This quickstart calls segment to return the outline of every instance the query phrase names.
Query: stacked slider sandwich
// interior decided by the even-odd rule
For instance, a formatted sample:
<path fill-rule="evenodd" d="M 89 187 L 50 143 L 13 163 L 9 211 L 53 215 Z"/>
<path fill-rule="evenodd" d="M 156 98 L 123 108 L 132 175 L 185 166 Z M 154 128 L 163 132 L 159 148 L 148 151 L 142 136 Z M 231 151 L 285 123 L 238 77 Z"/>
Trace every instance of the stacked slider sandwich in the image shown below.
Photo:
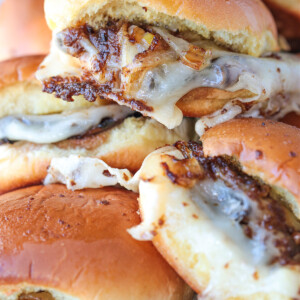
<path fill-rule="evenodd" d="M 72 103 L 65 102 L 41 91 L 41 87 L 38 81 L 34 79 L 34 75 L 44 56 L 32 56 L 13 59 L 0 63 L 0 93 L 1 97 L 0 106 L 0 169 L 0 193 L 29 185 L 42 183 L 47 173 L 47 169 L 52 158 L 71 155 L 77 155 L 101 158 L 113 167 L 126 168 L 133 172 L 137 171 L 146 155 L 160 146 L 173 143 L 180 139 L 189 139 L 190 121 L 171 131 L 155 121 L 134 115 L 133 111 L 125 107 L 105 102 L 99 99 L 92 104 L 79 97 Z"/>
<path fill-rule="evenodd" d="M 155 121 L 141 117 L 129 109 L 100 99 L 91 104 L 79 97 L 72 103 L 68 103 L 42 92 L 42 88 L 34 75 L 44 56 L 27 56 L 0 62 L 0 108 L 0 187 L 1 201 L 0 299 L 38 300 L 73 299 L 192 299 L 192 291 L 167 263 L 163 259 L 151 243 L 138 242 L 131 238 L 126 229 L 138 224 L 140 219 L 137 213 L 137 194 L 118 188 L 99 189 L 70 192 L 61 185 L 35 186 L 6 193 L 18 188 L 42 183 L 52 158 L 73 155 L 78 157 L 101 158 L 114 167 L 127 168 L 133 172 L 139 168 L 145 156 L 156 148 L 167 143 L 173 143 L 179 139 L 190 139 L 189 130 L 189 121 L 183 126 L 171 131 Z M 107 172 L 102 175 L 109 180 L 111 174 Z M 127 170 L 128 177 L 132 174 Z"/>
<path fill-rule="evenodd" d="M 130 231 L 135 238 L 142 240 L 153 240 L 154 244 L 168 261 L 199 295 L 199 299 L 300 299 L 300 153 L 300 132 L 297 128 L 281 123 L 258 119 L 240 119 L 227 122 L 207 131 L 199 143 L 191 143 L 178 142 L 173 146 L 160 149 L 147 158 L 140 172 L 139 201 L 143 223 Z"/>
<path fill-rule="evenodd" d="M 33 299 L 192 299 L 196 293 L 199 299 L 299 299 L 300 281 L 299 162 L 300 132 L 295 128 L 272 121 L 245 117 L 261 116 L 279 118 L 288 112 L 299 110 L 300 78 L 299 57 L 278 52 L 276 29 L 271 14 L 259 0 L 168 1 L 105 1 L 45 0 L 46 19 L 53 32 L 52 50 L 41 64 L 37 74 L 46 93 L 40 94 L 41 86 L 29 76 L 10 81 L 3 89 L 10 98 L 14 95 L 14 103 L 1 119 L 3 166 L 12 172 L 3 178 L 11 183 L 3 187 L 2 192 L 34 184 L 45 184 L 20 189 L 0 195 L 0 298 L 24 300 Z M 24 88 L 31 86 L 25 102 L 24 93 L 18 93 L 16 87 Z"/>
<path fill-rule="evenodd" d="M 133 172 L 139 168 L 145 156 L 158 147 L 182 139 L 190 139 L 188 122 L 180 128 L 171 131 L 155 121 L 136 115 L 127 108 L 99 100 L 91 104 L 79 97 L 72 103 L 68 103 L 42 92 L 40 84 L 33 75 L 44 56 L 28 56 L 9 60 L 0 63 L 1 74 L 0 163 L 0 212 L 1 247 L 0 252 L 0 299 L 37 300 L 84 299 L 191 299 L 193 292 L 163 259 L 151 243 L 144 243 L 133 240 L 126 230 L 140 222 L 137 212 L 137 194 L 118 187 L 70 192 L 63 185 L 33 186 L 43 182 L 52 159 L 74 155 L 79 159 L 85 157 L 91 159 L 101 158 L 112 166 L 122 168 L 127 168 Z M 104 179 L 110 180 L 113 176 L 108 172 L 103 172 Z M 131 172 L 126 170 L 124 178 L 131 176 Z M 24 189 L 16 189 L 26 186 L 32 186 Z"/>
<path fill-rule="evenodd" d="M 1 97 L 0 122 L 0 179 L 1 209 L 0 292 L 0 299 L 38 300 L 73 299 L 192 299 L 192 291 L 167 263 L 163 259 L 151 243 L 138 242 L 131 238 L 126 229 L 138 224 L 140 219 L 137 213 L 137 194 L 118 188 L 99 189 L 70 192 L 62 185 L 34 186 L 17 190 L 15 189 L 42 183 L 45 177 L 52 158 L 66 157 L 72 154 L 82 157 L 101 158 L 114 167 L 127 168 L 133 172 L 139 168 L 145 156 L 158 147 L 168 143 L 173 143 L 179 139 L 190 139 L 189 130 L 189 122 L 177 129 L 171 131 L 155 121 L 141 117 L 129 109 L 100 99 L 91 104 L 79 97 L 72 103 L 68 103 L 42 92 L 42 87 L 33 76 L 45 56 L 27 56 L 0 62 L 0 93 Z M 104 173 L 105 178 L 110 179 L 110 173 Z M 6 193 L 12 190 L 16 192 Z"/>
<path fill-rule="evenodd" d="M 121 1 L 64 1 L 46 0 L 45 4 L 46 18 L 53 32 L 52 48 L 49 55 L 44 61 L 37 75 L 43 83 L 45 91 L 70 102 L 74 95 L 82 95 L 89 101 L 94 101 L 98 95 L 130 107 L 146 116 L 150 116 L 171 129 L 181 124 L 183 116 L 200 118 L 196 126 L 197 134 L 202 135 L 205 129 L 238 116 L 261 116 L 279 118 L 290 111 L 299 110 L 300 79 L 299 75 L 300 61 L 299 57 L 278 52 L 277 35 L 274 21 L 270 13 L 262 3 L 256 0 L 236 1 L 213 0 L 208 3 L 202 0 L 192 1 Z"/>

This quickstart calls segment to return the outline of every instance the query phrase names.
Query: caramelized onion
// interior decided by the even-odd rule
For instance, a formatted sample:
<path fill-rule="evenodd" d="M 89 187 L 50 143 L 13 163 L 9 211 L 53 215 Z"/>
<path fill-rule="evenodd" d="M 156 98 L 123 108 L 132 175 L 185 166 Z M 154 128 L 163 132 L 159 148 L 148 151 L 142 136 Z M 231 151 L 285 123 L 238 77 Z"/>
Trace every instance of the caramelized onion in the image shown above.
<path fill-rule="evenodd" d="M 163 64 L 167 64 L 168 62 L 172 62 L 177 59 L 177 54 L 172 50 L 165 50 L 161 51 L 146 51 L 136 56 L 133 62 L 125 68 L 123 68 L 123 75 L 122 79 L 123 87 L 127 93 L 131 92 L 138 91 L 140 87 L 140 85 L 143 81 L 144 76 L 148 70 L 154 69 L 156 67 Z"/>
<path fill-rule="evenodd" d="M 181 61 L 186 65 L 196 70 L 201 70 L 207 67 L 211 63 L 212 55 L 211 50 L 207 50 L 203 48 L 193 45 L 181 38 L 176 37 L 169 33 L 168 31 L 161 28 L 154 27 L 154 29 L 169 45 L 180 57 Z"/>

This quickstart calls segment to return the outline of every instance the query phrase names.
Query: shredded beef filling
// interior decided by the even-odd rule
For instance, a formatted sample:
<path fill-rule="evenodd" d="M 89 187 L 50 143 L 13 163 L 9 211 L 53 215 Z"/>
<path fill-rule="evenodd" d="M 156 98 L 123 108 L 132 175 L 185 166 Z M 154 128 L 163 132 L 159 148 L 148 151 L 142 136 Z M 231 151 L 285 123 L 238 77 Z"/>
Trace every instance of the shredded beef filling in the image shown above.
<path fill-rule="evenodd" d="M 242 209 L 233 217 L 243 229 L 245 235 L 250 239 L 255 239 L 257 234 L 256 228 L 262 228 L 273 236 L 272 241 L 273 245 L 267 245 L 266 247 L 274 246 L 277 250 L 278 254 L 271 259 L 270 264 L 277 263 L 284 265 L 300 265 L 300 226 L 299 222 L 294 215 L 279 196 L 275 198 L 269 186 L 242 172 L 237 165 L 225 157 L 204 157 L 202 146 L 200 144 L 193 142 L 186 143 L 182 142 L 178 142 L 175 146 L 181 151 L 186 158 L 195 157 L 205 172 L 205 177 L 215 180 L 222 180 L 233 192 L 228 197 L 227 202 L 234 200 L 239 201 L 234 195 L 234 191 L 240 191 L 246 195 L 250 202 L 256 206 L 258 211 L 254 212 L 253 205 L 241 205 Z M 220 202 L 215 205 L 225 205 Z"/>

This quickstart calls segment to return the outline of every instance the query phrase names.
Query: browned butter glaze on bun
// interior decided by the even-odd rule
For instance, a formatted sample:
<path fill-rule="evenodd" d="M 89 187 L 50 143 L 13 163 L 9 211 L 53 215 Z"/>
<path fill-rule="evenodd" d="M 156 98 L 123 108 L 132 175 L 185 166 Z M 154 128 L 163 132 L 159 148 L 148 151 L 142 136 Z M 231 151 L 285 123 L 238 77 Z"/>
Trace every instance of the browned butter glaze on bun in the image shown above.
<path fill-rule="evenodd" d="M 300 298 L 300 205 L 299 196 L 300 162 L 299 158 L 300 134 L 299 129 L 282 123 L 257 119 L 235 119 L 208 130 L 199 143 L 191 142 L 177 142 L 174 146 L 164 147 L 151 154 L 145 161 L 140 172 L 139 201 L 142 223 L 129 231 L 138 240 L 151 240 L 164 257 L 199 295 L 199 299 L 258 300 L 291 300 Z"/>
<path fill-rule="evenodd" d="M 0 197 L 0 222 L 1 242 L 2 246 L 0 252 L 0 299 L 21 299 L 48 300 L 79 299 L 83 300 L 100 299 L 191 299 L 191 291 L 175 272 L 163 259 L 150 242 L 145 243 L 136 241 L 128 234 L 127 229 L 141 221 L 138 213 L 137 194 L 118 188 L 109 188 L 85 190 L 74 192 L 67 190 L 63 185 L 52 185 L 48 186 L 36 186 L 11 192 Z"/>

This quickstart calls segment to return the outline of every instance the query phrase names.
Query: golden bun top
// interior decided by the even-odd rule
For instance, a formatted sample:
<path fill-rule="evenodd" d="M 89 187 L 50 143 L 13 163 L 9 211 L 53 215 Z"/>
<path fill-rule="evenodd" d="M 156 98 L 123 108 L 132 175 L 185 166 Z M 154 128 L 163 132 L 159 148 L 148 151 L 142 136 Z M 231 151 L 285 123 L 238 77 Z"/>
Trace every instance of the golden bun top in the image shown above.
<path fill-rule="evenodd" d="M 175 272 L 163 259 L 150 242 L 140 242 L 135 240 L 128 234 L 127 229 L 138 224 L 140 220 L 138 213 L 137 194 L 122 189 L 114 188 L 92 189 L 72 192 L 61 185 L 51 185 L 49 186 L 35 186 L 2 195 L 0 199 L 0 240 L 1 244 L 0 259 L 1 270 L 0 279 L 0 298 L 18 299 L 18 295 L 40 291 L 50 293 L 54 299 L 157 299 L 191 299 L 191 291 Z"/>
<path fill-rule="evenodd" d="M 87 23 L 95 27 L 110 18 L 142 22 L 149 24 L 158 24 L 162 26 L 166 26 L 171 29 L 183 31 L 188 30 L 196 32 L 205 38 L 213 40 L 220 44 L 239 52 L 246 53 L 257 56 L 267 51 L 272 51 L 278 49 L 277 40 L 277 33 L 275 24 L 271 14 L 260 0 L 191 0 L 187 1 L 181 0 L 140 0 L 136 1 L 132 0 L 88 0 L 84 1 L 68 0 L 45 0 L 45 7 L 46 19 L 51 29 L 57 31 L 80 24 Z"/>
<path fill-rule="evenodd" d="M 44 2 L 43 0 L 5 0 L 0 2 L 0 60 L 8 59 L 12 57 L 27 55 L 46 53 L 50 50 L 51 32 L 47 26 L 45 19 L 43 6 Z"/>
<path fill-rule="evenodd" d="M 35 73 L 40 64 L 43 60 L 45 56 L 43 55 L 34 55 L 32 56 L 27 56 L 14 58 L 0 62 L 0 118 L 8 115 L 17 114 L 43 114 L 58 113 L 66 110 L 78 108 L 85 108 L 94 105 L 100 105 L 105 102 L 99 99 L 93 105 L 87 101 L 82 97 L 74 97 L 77 99 L 73 102 L 67 102 L 57 98 L 53 95 L 42 92 L 42 87 L 39 81 L 35 79 Z"/>
<path fill-rule="evenodd" d="M 219 125 L 207 131 L 202 138 L 204 154 L 207 156 L 217 156 L 224 155 L 233 156 L 241 165 L 244 171 L 249 174 L 260 178 L 268 184 L 272 186 L 287 199 L 297 215 L 299 215 L 300 211 L 300 129 L 283 123 L 268 120 L 258 119 L 236 119 Z"/>

